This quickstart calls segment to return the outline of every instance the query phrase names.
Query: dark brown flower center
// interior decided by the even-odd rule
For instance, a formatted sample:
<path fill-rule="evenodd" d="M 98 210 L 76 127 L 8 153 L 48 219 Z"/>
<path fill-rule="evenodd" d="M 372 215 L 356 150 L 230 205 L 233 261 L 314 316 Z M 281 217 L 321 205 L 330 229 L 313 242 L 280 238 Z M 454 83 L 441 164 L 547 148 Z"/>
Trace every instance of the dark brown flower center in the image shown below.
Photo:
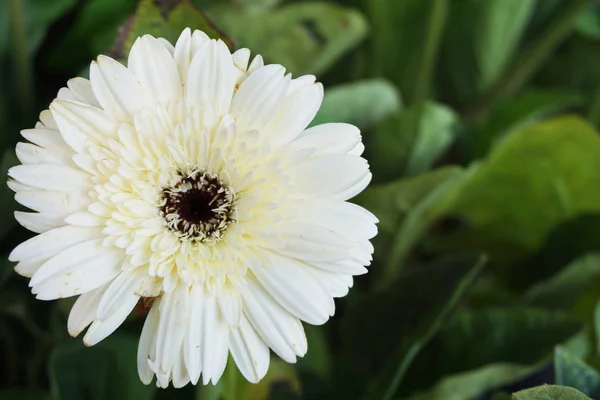
<path fill-rule="evenodd" d="M 220 180 L 218 176 L 207 172 L 196 171 L 190 175 L 184 176 L 174 185 L 163 189 L 162 194 L 161 213 L 169 228 L 182 238 L 190 239 L 195 241 L 220 240 L 228 225 L 233 221 L 232 217 L 234 197 L 233 192 Z"/>

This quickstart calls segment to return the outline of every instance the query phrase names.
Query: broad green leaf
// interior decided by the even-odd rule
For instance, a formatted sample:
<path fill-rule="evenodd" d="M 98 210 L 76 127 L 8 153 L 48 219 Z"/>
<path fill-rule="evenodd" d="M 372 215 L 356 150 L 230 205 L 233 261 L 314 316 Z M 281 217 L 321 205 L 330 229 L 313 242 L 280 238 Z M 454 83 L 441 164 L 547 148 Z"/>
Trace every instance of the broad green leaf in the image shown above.
<path fill-rule="evenodd" d="M 326 91 L 321 107 L 311 125 L 333 122 L 343 122 L 355 125 L 362 129 L 367 129 L 400 110 L 400 101 L 399 96 L 394 86 L 385 80 L 377 79 L 371 79 L 333 87 Z"/>
<path fill-rule="evenodd" d="M 524 294 L 523 300 L 530 305 L 548 308 L 565 309 L 567 310 L 571 308 L 577 297 L 591 285 L 597 284 L 600 277 L 600 254 L 588 255 L 576 260 L 552 277 L 533 286 Z"/>
<path fill-rule="evenodd" d="M 402 270 L 404 262 L 412 248 L 424 235 L 428 229 L 435 229 L 435 221 L 441 216 L 445 206 L 452 199 L 455 194 L 457 189 L 467 177 L 471 174 L 474 169 L 468 171 L 461 171 L 453 176 L 449 176 L 449 178 L 434 188 L 417 204 L 410 211 L 396 229 L 393 236 L 391 244 L 391 251 L 387 254 L 387 258 L 384 265 L 383 278 L 384 282 L 389 282 Z"/>
<path fill-rule="evenodd" d="M 532 367 L 549 360 L 556 344 L 567 343 L 571 346 L 577 346 L 571 342 L 583 328 L 583 323 L 565 313 L 540 309 L 510 307 L 508 308 L 484 308 L 473 310 L 464 310 L 456 314 L 447 321 L 416 360 L 406 379 L 408 384 L 405 390 L 423 390 L 431 387 L 437 381 L 447 376 L 474 370 L 490 364 L 501 363 L 508 363 Z"/>
<path fill-rule="evenodd" d="M 493 363 L 477 369 L 449 376 L 436 383 L 434 387 L 429 390 L 410 396 L 407 400 L 470 400 L 481 397 L 493 389 L 499 387 L 513 383 L 531 373 L 535 369 L 530 366 L 526 366 L 508 363 Z"/>
<path fill-rule="evenodd" d="M 600 395 L 600 373 L 587 364 L 576 356 L 560 346 L 556 347 L 554 360 L 555 376 L 555 383 L 559 385 L 570 386 L 593 398 L 598 398 Z"/>
<path fill-rule="evenodd" d="M 86 349 L 80 341 L 70 340 L 56 346 L 50 356 L 49 367 L 52 395 L 53 399 L 74 399 L 111 400 L 116 398 L 151 399 L 156 389 L 154 385 L 146 386 L 139 380 L 136 361 L 137 355 L 137 338 L 114 334 L 97 345 Z"/>
<path fill-rule="evenodd" d="M 451 197 L 454 190 L 468 174 L 460 168 L 448 166 L 419 176 L 397 181 L 382 185 L 371 186 L 354 200 L 374 213 L 379 219 L 379 234 L 372 240 L 376 250 L 374 255 L 376 264 L 383 266 L 382 275 L 380 279 L 382 285 L 390 284 L 403 268 L 403 262 L 413 247 L 439 215 L 445 204 Z"/>
<path fill-rule="evenodd" d="M 367 22 L 363 15 L 355 10 L 324 2 L 301 2 L 285 5 L 269 12 L 245 14 L 230 8 L 222 7 L 212 9 L 210 14 L 220 28 L 227 33 L 242 47 L 248 47 L 254 52 L 262 55 L 268 63 L 277 63 L 284 66 L 295 75 L 320 73 L 326 70 L 345 53 L 357 45 L 367 34 Z"/>
<path fill-rule="evenodd" d="M 521 129 L 527 125 L 556 112 L 581 104 L 583 99 L 577 92 L 570 91 L 529 90 L 512 99 L 498 102 L 489 116 L 469 135 L 465 135 L 465 140 L 472 142 L 466 146 L 472 147 L 471 153 L 475 157 L 485 156 L 491 147 L 514 130 Z"/>
<path fill-rule="evenodd" d="M 230 40 L 219 32 L 205 15 L 188 1 L 182 0 L 172 2 L 173 5 L 166 10 L 159 7 L 151 0 L 142 0 L 132 18 L 122 27 L 123 31 L 114 45 L 112 51 L 121 58 L 125 59 L 136 39 L 145 34 L 150 34 L 156 37 L 163 37 L 174 45 L 184 28 L 198 29 L 204 31 L 210 38 L 221 38 L 232 47 Z"/>
<path fill-rule="evenodd" d="M 457 115 L 448 107 L 432 102 L 423 102 L 410 107 L 379 125 L 372 134 L 365 137 L 368 157 L 371 161 L 373 171 L 378 179 L 387 179 L 403 175 L 409 176 L 427 172 L 448 148 L 453 141 L 458 123 Z"/>
<path fill-rule="evenodd" d="M 397 228 L 400 221 L 423 199 L 446 181 L 464 174 L 462 168 L 454 166 L 447 166 L 415 177 L 411 177 L 384 184 L 370 186 L 358 196 L 356 197 L 355 201 L 374 213 L 380 221 L 378 225 L 379 231 L 385 233 L 390 234 L 394 233 Z"/>
<path fill-rule="evenodd" d="M 409 149 L 404 170 L 404 175 L 415 175 L 425 172 L 430 169 L 433 164 L 448 147 L 452 142 L 458 118 L 456 114 L 449 108 L 440 104 L 429 102 L 425 102 L 409 109 L 401 116 L 400 129 L 400 133 Z"/>
<path fill-rule="evenodd" d="M 107 53 L 117 37 L 119 27 L 135 9 L 138 0 L 87 0 L 78 8 L 74 23 L 64 36 L 64 40 L 54 49 L 48 59 L 48 64 L 53 68 L 78 71 L 82 67 L 87 66 L 90 60 L 96 58 L 98 54 Z"/>
<path fill-rule="evenodd" d="M 480 72 L 480 84 L 482 89 L 486 89 L 496 81 L 504 71 L 513 58 L 516 50 L 534 9 L 537 0 L 487 0 L 478 2 L 480 8 L 475 31 L 475 54 Z"/>
<path fill-rule="evenodd" d="M 600 39 L 600 7 L 598 3 L 593 1 L 590 1 L 587 8 L 582 12 L 581 12 L 576 21 L 575 26 L 577 32 L 589 38 L 596 40 Z"/>
<path fill-rule="evenodd" d="M 545 385 L 524 390 L 514 393 L 512 397 L 513 400 L 591 400 L 589 397 L 575 389 L 568 387 L 553 385 Z"/>
<path fill-rule="evenodd" d="M 496 147 L 481 166 L 460 189 L 460 193 L 452 199 L 444 211 L 447 215 L 454 215 L 466 219 L 466 227 L 438 237 L 436 245 L 438 251 L 446 249 L 474 251 L 482 249 L 488 252 L 498 265 L 497 272 L 508 279 L 512 272 L 509 266 L 540 249 L 549 233 L 562 223 L 584 214 L 600 211 L 600 186 L 595 184 L 600 180 L 600 137 L 592 127 L 577 117 L 562 117 L 530 125 L 514 132 Z"/>
<path fill-rule="evenodd" d="M 372 46 L 371 71 L 375 76 L 382 76 L 398 84 L 404 97 L 409 104 L 422 101 L 428 97 L 432 82 L 432 74 L 449 8 L 449 0 L 381 0 L 367 2 L 367 8 L 372 24 L 371 42 Z"/>
<path fill-rule="evenodd" d="M 395 393 L 412 361 L 451 313 L 457 303 L 482 267 L 484 260 L 477 256 L 465 256 L 435 262 L 430 265 L 404 271 L 386 290 L 366 296 L 353 295 L 342 321 L 341 356 L 333 370 L 337 374 L 342 374 L 339 379 L 342 386 L 337 388 L 355 399 L 365 382 L 370 382 L 365 398 L 388 398 Z"/>
<path fill-rule="evenodd" d="M 14 192 L 8 188 L 5 182 L 0 187 L 0 239 L 7 235 L 16 224 L 14 214 L 17 204 L 14 199 Z M 19 162 L 13 150 L 5 150 L 0 161 L 0 176 L 7 177 L 8 169 L 19 164 Z"/>

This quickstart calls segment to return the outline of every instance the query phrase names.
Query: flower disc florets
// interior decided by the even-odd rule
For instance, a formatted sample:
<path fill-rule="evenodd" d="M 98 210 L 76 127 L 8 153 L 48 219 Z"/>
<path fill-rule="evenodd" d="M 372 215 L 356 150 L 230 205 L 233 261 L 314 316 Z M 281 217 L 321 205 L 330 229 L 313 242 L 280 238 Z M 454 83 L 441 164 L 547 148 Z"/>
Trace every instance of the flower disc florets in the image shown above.
<path fill-rule="evenodd" d="M 231 189 L 227 187 L 217 175 L 201 171 L 194 171 L 185 177 L 182 173 L 178 174 L 180 178 L 173 186 L 164 188 L 162 192 L 161 214 L 170 229 L 180 238 L 197 242 L 220 241 L 227 227 L 233 220 L 233 215 L 235 195 Z"/>

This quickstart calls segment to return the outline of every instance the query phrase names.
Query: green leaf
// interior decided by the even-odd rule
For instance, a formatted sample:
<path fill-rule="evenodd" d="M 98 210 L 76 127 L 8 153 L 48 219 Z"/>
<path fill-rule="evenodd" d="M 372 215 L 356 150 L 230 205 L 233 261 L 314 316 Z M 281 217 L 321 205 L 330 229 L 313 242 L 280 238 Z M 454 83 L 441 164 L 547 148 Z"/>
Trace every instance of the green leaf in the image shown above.
<path fill-rule="evenodd" d="M 518 45 L 533 12 L 537 0 L 487 0 L 479 2 L 480 12 L 475 33 L 475 54 L 480 72 L 480 83 L 482 89 L 486 89 L 496 81 L 513 58 Z"/>
<path fill-rule="evenodd" d="M 481 397 L 493 389 L 513 383 L 522 378 L 532 373 L 535 367 L 526 366 L 508 363 L 493 363 L 474 370 L 448 376 L 437 383 L 434 387 L 429 390 L 410 396 L 407 400 L 469 400 Z"/>
<path fill-rule="evenodd" d="M 411 177 L 384 184 L 376 185 L 372 185 L 355 198 L 355 201 L 375 214 L 380 221 L 378 225 L 379 231 L 384 233 L 391 234 L 395 232 L 399 222 L 421 201 L 445 182 L 464 174 L 462 168 L 454 166 L 447 166 L 415 177 Z"/>
<path fill-rule="evenodd" d="M 560 346 L 555 349 L 554 365 L 555 373 L 555 383 L 559 385 L 570 386 L 593 398 L 598 398 L 600 395 L 600 373 L 587 364 L 576 356 Z"/>
<path fill-rule="evenodd" d="M 417 204 L 410 211 L 398 226 L 394 233 L 391 243 L 391 249 L 388 254 L 384 266 L 382 282 L 390 282 L 402 270 L 404 261 L 408 256 L 411 250 L 424 235 L 428 228 L 432 228 L 435 222 L 441 215 L 447 203 L 451 201 L 457 190 L 463 182 L 475 169 L 471 170 L 449 175 L 447 179 L 434 188 Z"/>
<path fill-rule="evenodd" d="M 459 216 L 467 222 L 465 227 L 438 236 L 434 247 L 439 251 L 451 248 L 455 251 L 470 251 L 482 249 L 488 252 L 496 262 L 498 275 L 515 284 L 518 279 L 510 279 L 513 272 L 511 265 L 538 250 L 543 244 L 548 234 L 562 223 L 583 214 L 600 211 L 600 186 L 595 184 L 600 180 L 600 138 L 597 132 L 581 119 L 574 117 L 563 117 L 529 125 L 512 133 L 493 150 L 488 158 L 463 186 L 444 211 L 449 215 Z"/>
<path fill-rule="evenodd" d="M 395 177 L 401 174 L 410 176 L 427 172 L 448 148 L 454 139 L 454 132 L 458 125 L 458 117 L 451 108 L 432 102 L 424 102 L 412 106 L 380 124 L 372 135 L 365 137 L 366 145 L 375 175 L 380 179 Z"/>
<path fill-rule="evenodd" d="M 583 99 L 577 92 L 567 91 L 529 90 L 512 99 L 498 102 L 489 116 L 478 126 L 473 134 L 464 136 L 468 141 L 476 141 L 468 146 L 473 148 L 471 152 L 473 157 L 480 157 L 485 156 L 491 147 L 514 130 L 521 129 L 527 125 L 556 112 L 581 104 Z"/>
<path fill-rule="evenodd" d="M 137 338 L 114 334 L 96 346 L 87 348 L 79 341 L 70 340 L 56 346 L 50 356 L 49 367 L 52 395 L 53 399 L 77 399 L 110 400 L 117 398 L 151 399 L 156 389 L 154 385 L 146 386 L 139 380 L 136 361 L 137 357 Z"/>
<path fill-rule="evenodd" d="M 377 79 L 371 79 L 342 85 L 331 88 L 326 91 L 321 107 L 311 125 L 333 122 L 343 122 L 353 124 L 364 130 L 381 121 L 385 118 L 400 111 L 400 101 L 399 96 L 394 86 L 385 80 Z"/>
<path fill-rule="evenodd" d="M 403 262 L 413 247 L 437 217 L 444 204 L 451 196 L 453 189 L 457 187 L 467 174 L 461 168 L 449 166 L 435 170 L 426 174 L 381 185 L 375 185 L 368 188 L 354 200 L 375 214 L 379 220 L 379 234 L 372 240 L 375 248 L 375 262 L 384 267 L 381 278 L 382 285 L 390 284 L 403 268 Z"/>
<path fill-rule="evenodd" d="M 204 14 L 187 0 L 180 0 L 171 2 L 172 5 L 166 9 L 161 9 L 151 0 L 141 0 L 133 17 L 122 27 L 123 31 L 114 45 L 112 50 L 120 59 L 126 59 L 133 44 L 137 38 L 146 34 L 164 38 L 174 45 L 184 28 L 198 29 L 204 31 L 210 38 L 221 38 L 232 48 L 232 42 L 221 33 L 217 29 Z"/>
<path fill-rule="evenodd" d="M 14 214 L 17 204 L 14 199 L 14 194 L 4 182 L 0 188 L 0 238 L 5 237 L 12 229 L 16 224 Z M 8 170 L 12 167 L 21 164 L 12 150 L 5 150 L 0 161 L 0 176 L 5 177 L 8 175 Z"/>
<path fill-rule="evenodd" d="M 398 84 L 404 97 L 409 104 L 422 101 L 426 99 L 431 88 L 433 67 L 437 56 L 450 3 L 448 0 L 404 0 L 400 2 L 394 0 L 368 1 L 367 7 L 371 21 L 374 21 L 371 34 L 372 46 L 371 66 L 373 75 L 387 78 Z"/>
<path fill-rule="evenodd" d="M 595 285 L 600 277 L 600 254 L 593 254 L 582 257 L 576 260 L 547 280 L 540 282 L 533 286 L 524 294 L 523 299 L 527 304 L 548 308 L 565 309 L 567 310 L 571 308 L 579 295 L 592 285 Z"/>
<path fill-rule="evenodd" d="M 587 8 L 583 11 L 580 14 L 576 20 L 575 25 L 577 32 L 586 37 L 596 40 L 600 39 L 600 8 L 596 2 L 590 1 Z"/>
<path fill-rule="evenodd" d="M 422 390 L 428 388 L 443 377 L 480 368 L 489 364 L 508 363 L 533 367 L 548 360 L 557 344 L 570 342 L 583 328 L 583 323 L 567 314 L 561 312 L 538 309 L 509 307 L 511 308 L 485 308 L 473 310 L 463 310 L 452 317 L 438 332 L 425 351 L 421 353 L 406 379 L 410 384 L 405 390 Z"/>
<path fill-rule="evenodd" d="M 230 35 L 240 46 L 249 48 L 263 56 L 268 63 L 277 63 L 284 66 L 295 75 L 320 73 L 326 70 L 345 53 L 357 45 L 367 34 L 367 22 L 363 15 L 355 10 L 324 2 L 301 2 L 287 5 L 269 12 L 245 14 L 227 7 L 212 9 L 210 14 L 220 27 Z"/>
<path fill-rule="evenodd" d="M 515 400 L 591 400 L 589 397 L 575 389 L 568 387 L 553 385 L 545 385 L 525 390 L 513 394 L 512 399 Z"/>
<path fill-rule="evenodd" d="M 388 398 L 395 393 L 412 361 L 449 315 L 482 267 L 484 259 L 478 256 L 464 256 L 435 262 L 428 266 L 422 266 L 417 269 L 405 270 L 386 290 L 367 296 L 354 295 L 343 318 L 341 330 L 344 334 L 341 338 L 341 351 L 342 357 L 334 368 L 334 372 L 341 375 L 341 389 L 350 397 L 355 398 L 362 389 L 363 382 L 372 382 L 363 398 Z"/>

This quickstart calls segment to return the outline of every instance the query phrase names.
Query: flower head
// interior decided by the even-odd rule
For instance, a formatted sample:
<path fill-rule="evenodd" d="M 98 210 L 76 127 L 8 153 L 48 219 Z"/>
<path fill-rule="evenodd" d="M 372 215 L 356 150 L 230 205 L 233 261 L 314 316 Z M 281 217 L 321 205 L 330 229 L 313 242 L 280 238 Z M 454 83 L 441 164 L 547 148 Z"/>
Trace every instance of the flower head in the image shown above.
<path fill-rule="evenodd" d="M 147 35 L 135 41 L 126 66 L 104 55 L 90 65 L 90 81 L 78 77 L 69 81 L 32 129 L 21 131 L 28 143 L 18 143 L 16 151 L 22 165 L 11 168 L 9 184 L 19 203 L 35 212 L 16 212 L 17 221 L 38 235 L 16 247 L 9 258 L 17 262 L 16 271 L 30 279 L 31 290 L 41 301 L 80 295 L 69 314 L 68 332 L 75 337 L 89 326 L 83 340 L 91 347 L 112 333 L 140 301 L 151 306 L 139 342 L 138 369 L 141 380 L 148 385 L 156 375 L 158 385 L 180 387 L 190 382 L 216 383 L 224 370 L 229 352 L 243 375 L 251 382 L 258 382 L 269 368 L 269 347 L 284 360 L 292 363 L 308 349 L 301 321 L 322 325 L 334 312 L 334 297 L 345 296 L 354 276 L 366 272 L 373 249 L 369 241 L 376 233 L 376 217 L 362 208 L 346 201 L 365 188 L 371 177 L 366 160 L 360 157 L 363 147 L 358 128 L 344 123 L 326 124 L 306 129 L 320 106 L 324 88 L 310 75 L 292 79 L 281 65 L 264 65 L 259 55 L 249 64 L 250 52 L 244 48 L 232 54 L 222 41 L 209 39 L 203 32 L 184 30 L 175 46 Z"/>

